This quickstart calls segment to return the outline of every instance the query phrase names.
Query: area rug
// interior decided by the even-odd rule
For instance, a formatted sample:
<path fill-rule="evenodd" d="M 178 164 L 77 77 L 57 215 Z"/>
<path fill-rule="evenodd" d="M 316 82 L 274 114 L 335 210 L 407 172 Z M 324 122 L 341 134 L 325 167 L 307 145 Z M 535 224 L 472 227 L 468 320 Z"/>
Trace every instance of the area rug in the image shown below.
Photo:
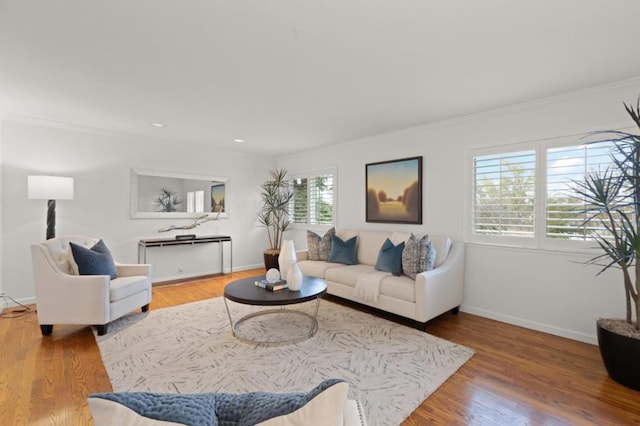
<path fill-rule="evenodd" d="M 326 378 L 342 378 L 350 383 L 349 398 L 361 400 L 370 426 L 399 424 L 449 377 L 457 371 L 473 354 L 473 350 L 430 335 L 421 331 L 325 300 L 321 301 L 318 314 L 319 330 L 312 338 L 292 345 L 246 344 L 233 337 L 222 297 L 128 316 L 109 324 L 108 335 L 95 336 L 114 391 L 143 391 L 176 393 L 225 392 L 240 393 L 259 390 L 274 392 L 306 392 Z M 256 317 L 242 324 L 238 331 L 244 338 L 278 339 L 308 330 L 310 320 L 300 315 L 278 313 Z M 232 318 L 236 319 L 259 308 L 229 302 Z M 294 306 L 312 314 L 315 302 Z"/>

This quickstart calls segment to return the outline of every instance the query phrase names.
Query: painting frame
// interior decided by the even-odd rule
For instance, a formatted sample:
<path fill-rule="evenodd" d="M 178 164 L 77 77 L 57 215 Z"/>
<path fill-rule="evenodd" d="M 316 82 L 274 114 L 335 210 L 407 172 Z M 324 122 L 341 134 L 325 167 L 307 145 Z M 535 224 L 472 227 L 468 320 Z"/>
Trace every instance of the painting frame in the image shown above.
<path fill-rule="evenodd" d="M 226 183 L 219 183 L 211 185 L 210 195 L 211 207 L 211 212 L 226 213 Z M 218 201 L 215 199 L 218 198 Z M 219 209 L 219 205 L 221 208 Z"/>
<path fill-rule="evenodd" d="M 416 156 L 399 159 L 370 163 L 365 164 L 365 188 L 366 222 L 379 223 L 422 224 L 422 170 L 423 156 Z"/>

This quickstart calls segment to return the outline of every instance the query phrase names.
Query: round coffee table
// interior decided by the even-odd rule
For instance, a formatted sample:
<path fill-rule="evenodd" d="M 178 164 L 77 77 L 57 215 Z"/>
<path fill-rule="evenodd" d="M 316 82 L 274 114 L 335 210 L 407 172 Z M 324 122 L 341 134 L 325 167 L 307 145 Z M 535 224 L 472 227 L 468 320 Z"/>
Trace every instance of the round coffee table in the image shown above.
<path fill-rule="evenodd" d="M 290 344 L 305 340 L 313 336 L 318 330 L 317 314 L 321 297 L 326 292 L 327 286 L 326 282 L 319 278 L 304 276 L 299 291 L 291 291 L 287 289 L 275 291 L 269 291 L 254 284 L 256 280 L 266 279 L 264 275 L 238 279 L 226 285 L 224 289 L 224 301 L 233 335 L 239 340 L 250 343 L 281 344 L 285 343 Z M 245 338 L 237 334 L 238 326 L 249 319 L 263 315 L 284 313 L 300 315 L 310 319 L 309 333 L 302 337 L 276 341 L 264 341 Z M 279 306 L 279 308 L 262 310 L 245 315 L 234 322 L 231 315 L 227 300 L 242 304 L 257 306 Z M 315 300 L 314 315 L 295 309 L 285 309 L 286 305 L 298 304 Z"/>

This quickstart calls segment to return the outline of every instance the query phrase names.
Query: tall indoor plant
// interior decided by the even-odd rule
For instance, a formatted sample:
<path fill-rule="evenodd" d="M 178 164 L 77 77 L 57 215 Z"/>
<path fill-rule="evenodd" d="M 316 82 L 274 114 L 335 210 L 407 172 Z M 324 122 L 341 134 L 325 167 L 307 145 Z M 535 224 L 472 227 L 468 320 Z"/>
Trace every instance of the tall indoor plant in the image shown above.
<path fill-rule="evenodd" d="M 599 136 L 606 135 L 601 141 L 611 141 L 613 145 L 611 155 L 612 165 L 606 169 L 588 174 L 583 182 L 576 182 L 578 196 L 585 202 L 586 221 L 582 225 L 596 224 L 602 232 L 595 231 L 591 234 L 603 252 L 586 262 L 600 267 L 600 273 L 613 267 L 621 270 L 625 294 L 626 310 L 626 318 L 617 320 L 613 319 L 599 319 L 597 323 L 599 346 L 604 363 L 610 376 L 615 380 L 634 389 L 640 390 L 640 301 L 638 294 L 640 274 L 640 135 L 621 131 L 596 132 Z M 626 110 L 640 130 L 640 97 L 635 107 L 625 104 Z"/>
<path fill-rule="evenodd" d="M 260 193 L 262 205 L 258 213 L 258 222 L 266 227 L 267 231 L 269 246 L 264 252 L 265 267 L 268 269 L 273 268 L 278 268 L 278 258 L 284 233 L 293 226 L 289 218 L 289 204 L 293 197 L 293 192 L 290 182 L 286 179 L 287 171 L 284 169 L 275 169 L 270 172 L 272 178 L 262 183 Z"/>

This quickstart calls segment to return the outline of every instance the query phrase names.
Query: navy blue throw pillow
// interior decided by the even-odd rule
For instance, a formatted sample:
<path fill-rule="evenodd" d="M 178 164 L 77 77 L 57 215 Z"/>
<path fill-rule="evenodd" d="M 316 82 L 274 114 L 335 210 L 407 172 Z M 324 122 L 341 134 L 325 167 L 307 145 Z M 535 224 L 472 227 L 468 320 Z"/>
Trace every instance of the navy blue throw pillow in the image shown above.
<path fill-rule="evenodd" d="M 346 242 L 334 235 L 332 239 L 332 245 L 329 257 L 327 261 L 333 263 L 340 263 L 349 265 L 353 265 L 357 263 L 356 248 L 357 240 L 357 236 L 355 236 L 346 241 Z"/>
<path fill-rule="evenodd" d="M 395 276 L 400 276 L 402 272 L 402 254 L 404 249 L 405 243 L 403 242 L 395 246 L 391 241 L 387 238 L 381 247 L 375 267 L 376 270 L 393 273 L 391 274 Z"/>
<path fill-rule="evenodd" d="M 101 238 L 94 246 L 89 249 L 71 242 L 69 244 L 80 275 L 109 275 L 111 279 L 117 278 L 115 264 L 111 254 Z"/>

